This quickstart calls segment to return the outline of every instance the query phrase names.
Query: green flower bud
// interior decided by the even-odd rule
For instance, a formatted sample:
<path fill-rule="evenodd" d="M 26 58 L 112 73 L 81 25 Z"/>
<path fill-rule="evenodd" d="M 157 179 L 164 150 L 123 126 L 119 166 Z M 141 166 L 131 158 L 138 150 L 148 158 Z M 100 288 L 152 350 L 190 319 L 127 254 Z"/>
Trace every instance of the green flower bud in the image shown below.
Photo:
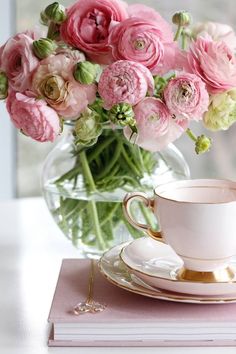
<path fill-rule="evenodd" d="M 173 24 L 183 27 L 185 27 L 189 25 L 191 23 L 192 19 L 191 14 L 186 11 L 180 11 L 182 12 L 178 12 L 173 15 L 172 20 Z"/>
<path fill-rule="evenodd" d="M 102 127 L 98 114 L 96 114 L 96 112 L 89 110 L 85 111 L 76 122 L 74 130 L 75 142 L 75 144 L 79 144 L 87 146 L 90 146 L 96 143 L 98 138 L 102 132 Z"/>
<path fill-rule="evenodd" d="M 134 118 L 134 112 L 131 105 L 126 103 L 121 103 L 113 106 L 109 112 L 109 118 L 113 123 L 118 124 L 122 126 L 127 126 L 134 127 L 136 124 L 136 122 Z"/>
<path fill-rule="evenodd" d="M 197 154 L 205 153 L 205 152 L 209 151 L 212 142 L 211 138 L 208 137 L 204 135 L 200 135 L 202 136 L 198 136 L 195 145 L 195 150 Z"/>
<path fill-rule="evenodd" d="M 7 97 L 8 93 L 8 79 L 5 73 L 4 72 L 0 72 L 0 99 L 5 99 Z"/>
<path fill-rule="evenodd" d="M 48 38 L 40 38 L 39 40 L 35 40 L 33 43 L 33 51 L 35 55 L 36 56 L 40 59 L 46 58 L 47 57 L 55 51 L 57 47 L 56 43 L 52 40 Z"/>
<path fill-rule="evenodd" d="M 46 15 L 44 11 L 43 10 L 40 14 L 40 21 L 43 25 L 47 26 L 49 23 L 48 17 Z"/>
<path fill-rule="evenodd" d="M 66 20 L 66 16 L 65 7 L 58 3 L 59 2 L 55 2 L 46 7 L 46 8 L 44 12 L 45 16 L 47 16 L 48 20 L 49 20 L 55 23 L 60 24 Z"/>
<path fill-rule="evenodd" d="M 84 61 L 76 64 L 74 72 L 74 79 L 82 84 L 91 84 L 95 82 L 100 66 L 98 64 L 94 64 L 88 61 Z"/>

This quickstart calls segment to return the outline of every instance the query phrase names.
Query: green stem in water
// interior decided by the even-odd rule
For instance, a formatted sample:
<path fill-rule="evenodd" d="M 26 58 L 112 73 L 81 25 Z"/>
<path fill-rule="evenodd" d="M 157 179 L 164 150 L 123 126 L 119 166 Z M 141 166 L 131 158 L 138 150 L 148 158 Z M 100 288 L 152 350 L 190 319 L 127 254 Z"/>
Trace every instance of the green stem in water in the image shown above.
<path fill-rule="evenodd" d="M 145 171 L 145 167 L 143 158 L 140 148 L 137 146 L 138 155 L 140 162 L 141 167 L 143 172 Z"/>
<path fill-rule="evenodd" d="M 178 25 L 177 31 L 174 38 L 174 41 L 177 41 L 179 38 L 181 34 L 182 30 L 182 26 L 180 25 Z"/>
<path fill-rule="evenodd" d="M 122 142 L 118 142 L 115 150 L 114 155 L 109 164 L 107 164 L 103 171 L 96 176 L 96 179 L 100 179 L 107 175 L 113 167 L 117 161 L 119 159 L 122 147 Z"/>
<path fill-rule="evenodd" d="M 102 154 L 103 150 L 105 150 L 115 139 L 115 137 L 113 136 L 111 137 L 109 137 L 101 143 L 99 144 L 97 144 L 96 148 L 92 153 L 88 155 L 88 160 L 89 164 L 92 160 L 96 159 L 96 157 Z"/>
<path fill-rule="evenodd" d="M 92 200 L 88 202 L 88 203 L 91 213 L 92 220 L 94 227 L 94 231 L 101 249 L 106 249 L 106 244 L 104 241 L 101 230 L 99 220 L 96 203 L 94 200 Z M 83 173 L 86 180 L 90 188 L 90 192 L 96 192 L 96 188 L 87 159 L 85 151 L 80 152 L 80 159 L 83 170 Z"/>
<path fill-rule="evenodd" d="M 140 172 L 134 164 L 132 163 L 127 154 L 124 147 L 122 147 L 122 154 L 124 158 L 128 165 L 133 171 L 135 175 L 140 176 Z"/>
<path fill-rule="evenodd" d="M 91 172 L 87 159 L 85 151 L 84 151 L 80 153 L 80 160 L 83 170 L 85 179 L 88 184 L 90 188 L 90 192 L 96 192 L 96 186 L 92 176 Z"/>
<path fill-rule="evenodd" d="M 55 181 L 56 184 L 60 184 L 61 183 L 65 180 L 70 180 L 79 174 L 79 173 L 81 169 L 81 167 L 79 166 L 77 166 L 75 167 L 60 177 Z"/>
<path fill-rule="evenodd" d="M 92 222 L 94 223 L 94 231 L 98 241 L 98 243 L 103 251 L 104 249 L 105 251 L 106 247 L 107 247 L 102 235 L 102 232 L 100 226 L 97 209 L 96 203 L 93 199 L 92 201 L 89 201 L 89 205 L 91 212 L 92 218 L 93 218 Z"/>
<path fill-rule="evenodd" d="M 119 207 L 120 209 L 120 204 L 119 202 L 115 202 L 113 207 L 107 215 L 102 221 L 100 225 L 101 227 L 105 225 L 109 220 L 111 221 L 114 214 L 117 210 Z"/>
<path fill-rule="evenodd" d="M 155 225 L 150 215 L 150 210 L 146 209 L 148 208 L 146 207 L 141 203 L 140 204 L 140 209 L 145 219 L 149 226 L 151 226 L 152 229 L 155 229 Z"/>

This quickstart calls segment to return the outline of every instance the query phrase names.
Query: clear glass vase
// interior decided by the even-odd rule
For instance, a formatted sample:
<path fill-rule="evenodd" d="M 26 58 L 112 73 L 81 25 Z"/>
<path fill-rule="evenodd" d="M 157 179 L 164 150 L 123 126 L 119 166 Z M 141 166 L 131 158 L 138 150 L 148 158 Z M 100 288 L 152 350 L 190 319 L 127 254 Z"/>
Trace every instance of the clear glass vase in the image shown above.
<path fill-rule="evenodd" d="M 67 238 L 89 258 L 99 258 L 106 249 L 125 241 L 143 236 L 126 221 L 122 209 L 122 200 L 127 192 L 137 190 L 152 194 L 153 188 L 159 184 L 178 179 L 189 178 L 190 174 L 188 166 L 183 156 L 172 143 L 164 150 L 154 154 L 144 150 L 129 142 L 123 135 L 122 130 L 104 129 L 96 144 L 90 147 L 76 146 L 74 142 L 73 129 L 69 130 L 49 154 L 44 165 L 42 181 L 43 193 L 49 209 L 54 219 Z M 153 227 L 157 227 L 153 216 L 141 203 L 137 203 L 132 210 L 141 221 L 150 221 Z"/>

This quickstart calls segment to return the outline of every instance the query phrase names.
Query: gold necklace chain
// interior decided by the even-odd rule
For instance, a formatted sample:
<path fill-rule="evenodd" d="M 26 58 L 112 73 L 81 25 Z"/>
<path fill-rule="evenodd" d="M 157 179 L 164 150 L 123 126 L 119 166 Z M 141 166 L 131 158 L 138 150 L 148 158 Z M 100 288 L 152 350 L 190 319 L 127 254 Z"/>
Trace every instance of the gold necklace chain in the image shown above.
<path fill-rule="evenodd" d="M 95 261 L 92 259 L 90 262 L 89 282 L 88 287 L 88 295 L 86 301 L 80 302 L 74 307 L 73 311 L 75 315 L 80 315 L 86 313 L 98 313 L 104 311 L 106 307 L 106 305 L 98 302 L 95 302 L 93 298 L 94 296 L 94 289 L 95 269 Z"/>

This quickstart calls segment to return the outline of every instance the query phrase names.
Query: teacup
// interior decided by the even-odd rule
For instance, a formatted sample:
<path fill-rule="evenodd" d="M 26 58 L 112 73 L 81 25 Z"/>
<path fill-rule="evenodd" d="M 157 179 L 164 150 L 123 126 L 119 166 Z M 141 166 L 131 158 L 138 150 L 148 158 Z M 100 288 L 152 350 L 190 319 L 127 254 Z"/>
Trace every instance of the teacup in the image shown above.
<path fill-rule="evenodd" d="M 236 253 L 236 182 L 226 180 L 204 179 L 196 179 L 173 182 L 158 186 L 154 191 L 154 199 L 149 198 L 145 193 L 137 192 L 130 193 L 125 196 L 123 204 L 125 215 L 130 224 L 139 230 L 144 231 L 153 238 L 159 241 L 169 244 L 184 262 L 184 267 L 179 274 L 180 279 L 200 281 L 229 281 L 233 279 L 234 275 L 229 266 L 228 266 L 232 258 Z M 151 208 L 160 226 L 160 232 L 153 231 L 149 225 L 141 224 L 133 218 L 130 207 L 133 200 L 138 200 L 144 202 L 147 207 Z"/>

